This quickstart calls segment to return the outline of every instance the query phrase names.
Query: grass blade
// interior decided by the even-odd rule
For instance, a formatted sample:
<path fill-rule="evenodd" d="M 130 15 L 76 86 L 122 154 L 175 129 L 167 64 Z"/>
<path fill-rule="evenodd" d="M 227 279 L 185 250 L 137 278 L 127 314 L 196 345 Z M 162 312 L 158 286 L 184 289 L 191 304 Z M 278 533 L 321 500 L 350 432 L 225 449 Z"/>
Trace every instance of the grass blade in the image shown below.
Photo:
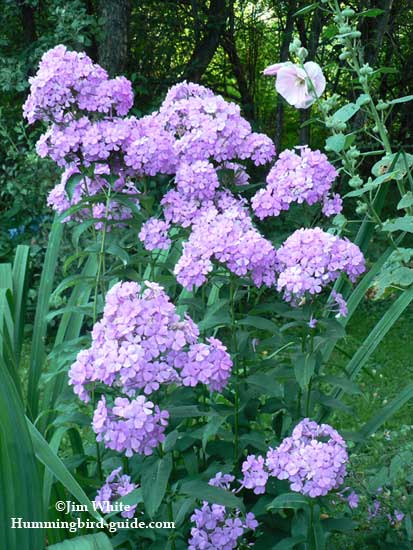
<path fill-rule="evenodd" d="M 31 440 L 24 415 L 24 408 L 11 376 L 0 359 L 0 486 L 1 490 L 0 503 L 0 549 L 39 550 L 44 550 L 43 529 L 11 529 L 11 518 L 21 518 L 25 521 L 44 521 L 39 473 Z"/>
<path fill-rule="evenodd" d="M 62 461 L 32 423 L 27 419 L 28 424 L 33 443 L 36 456 L 51 472 L 58 481 L 60 481 L 67 491 L 82 504 L 86 506 L 90 514 L 98 521 L 102 519 L 99 513 L 94 511 L 91 502 L 81 487 Z"/>
<path fill-rule="evenodd" d="M 39 407 L 39 383 L 41 374 L 45 359 L 45 340 L 47 332 L 47 322 L 46 317 L 49 310 L 49 299 L 52 291 L 54 276 L 57 264 L 61 240 L 63 232 L 63 225 L 55 218 L 51 230 L 39 287 L 39 297 L 37 305 L 34 323 L 29 375 L 27 405 L 27 415 L 33 420 L 37 418 Z"/>

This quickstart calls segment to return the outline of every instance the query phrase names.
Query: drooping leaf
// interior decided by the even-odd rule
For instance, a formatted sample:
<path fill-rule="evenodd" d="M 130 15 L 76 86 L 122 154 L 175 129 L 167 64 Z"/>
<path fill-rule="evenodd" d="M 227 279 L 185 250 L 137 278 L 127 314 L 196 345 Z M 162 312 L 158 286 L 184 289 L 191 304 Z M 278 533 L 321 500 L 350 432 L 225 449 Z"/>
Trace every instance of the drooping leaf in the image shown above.
<path fill-rule="evenodd" d="M 172 455 L 169 453 L 162 458 L 158 459 L 151 465 L 144 469 L 141 479 L 143 500 L 145 508 L 150 517 L 153 517 L 160 505 L 165 495 L 172 468 Z"/>
<path fill-rule="evenodd" d="M 199 500 L 204 500 L 210 503 L 215 503 L 232 508 L 238 508 L 243 511 L 244 507 L 242 500 L 234 495 L 233 493 L 217 487 L 211 486 L 206 482 L 201 480 L 196 480 L 192 481 L 188 481 L 183 483 L 180 489 L 180 492 L 191 497 L 195 497 Z"/>
<path fill-rule="evenodd" d="M 332 123 L 340 123 L 346 122 L 352 118 L 359 110 L 360 106 L 355 103 L 348 103 L 339 109 L 335 112 L 332 118 Z"/>
<path fill-rule="evenodd" d="M 299 493 L 285 493 L 278 496 L 266 507 L 269 509 L 293 509 L 295 510 L 308 508 L 310 503 L 309 498 Z"/>

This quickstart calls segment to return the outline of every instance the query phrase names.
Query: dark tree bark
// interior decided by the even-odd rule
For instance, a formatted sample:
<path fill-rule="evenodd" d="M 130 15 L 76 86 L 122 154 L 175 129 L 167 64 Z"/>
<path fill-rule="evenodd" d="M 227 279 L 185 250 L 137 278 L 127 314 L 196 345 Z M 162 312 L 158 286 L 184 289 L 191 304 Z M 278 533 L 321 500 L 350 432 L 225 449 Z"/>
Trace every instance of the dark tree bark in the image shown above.
<path fill-rule="evenodd" d="M 228 30 L 222 34 L 222 45 L 231 65 L 232 71 L 236 79 L 238 88 L 241 98 L 241 107 L 246 118 L 251 121 L 254 119 L 254 99 L 249 86 L 248 80 L 246 76 L 246 70 L 238 54 L 236 45 L 235 32 L 235 25 L 234 4 L 233 0 L 231 0 L 229 8 L 229 21 Z"/>
<path fill-rule="evenodd" d="M 285 26 L 282 32 L 283 39 L 280 50 L 280 62 L 284 62 L 288 60 L 289 52 L 289 45 L 292 39 L 294 24 L 294 14 L 298 9 L 296 0 L 291 0 L 288 4 L 288 9 Z M 281 151 L 284 116 L 284 100 L 277 94 L 277 103 L 275 119 L 275 129 L 274 140 L 276 151 Z"/>
<path fill-rule="evenodd" d="M 103 20 L 103 38 L 98 47 L 98 58 L 99 62 L 108 72 L 112 76 L 118 75 L 123 73 L 127 66 L 129 54 L 129 27 L 131 12 L 131 4 L 130 0 L 99 0 L 99 8 L 100 16 Z"/>
<path fill-rule="evenodd" d="M 34 8 L 29 5 L 23 0 L 18 0 L 17 3 L 20 9 L 21 18 L 22 22 L 24 38 L 26 43 L 30 44 L 36 40 L 37 40 L 37 36 L 35 20 L 35 13 Z"/>
<path fill-rule="evenodd" d="M 206 24 L 201 37 L 195 47 L 184 71 L 183 78 L 195 82 L 199 82 L 212 59 L 219 45 L 221 37 L 225 29 L 228 16 L 228 8 L 226 0 L 210 0 Z"/>

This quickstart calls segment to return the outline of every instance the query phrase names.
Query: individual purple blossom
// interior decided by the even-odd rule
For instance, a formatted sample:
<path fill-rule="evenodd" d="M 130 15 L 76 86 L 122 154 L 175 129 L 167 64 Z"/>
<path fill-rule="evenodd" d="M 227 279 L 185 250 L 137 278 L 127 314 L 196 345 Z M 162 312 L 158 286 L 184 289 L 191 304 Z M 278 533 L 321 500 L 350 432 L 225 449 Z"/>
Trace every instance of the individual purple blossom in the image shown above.
<path fill-rule="evenodd" d="M 368 506 L 368 520 L 370 520 L 377 516 L 380 510 L 381 506 L 380 501 L 376 499 L 375 501 L 374 499 L 372 506 Z"/>
<path fill-rule="evenodd" d="M 95 498 L 94 502 L 97 510 L 107 513 L 111 512 L 111 503 L 116 500 L 129 494 L 139 486 L 131 482 L 131 478 L 127 475 L 121 475 L 122 470 L 121 466 L 111 472 L 105 481 L 104 485 L 99 490 Z M 136 511 L 137 505 L 131 505 L 129 510 L 123 510 L 120 514 L 122 517 L 130 519 L 134 517 Z"/>
<path fill-rule="evenodd" d="M 349 506 L 351 509 L 355 509 L 358 507 L 359 503 L 359 496 L 356 492 L 352 491 L 347 497 L 347 502 Z"/>
<path fill-rule="evenodd" d="M 161 411 L 158 406 L 147 400 L 145 396 L 140 395 L 134 399 L 123 398 L 119 397 L 115 398 L 113 407 L 108 407 L 105 396 L 101 397 L 93 416 L 93 429 L 97 436 L 97 441 L 102 441 L 107 448 L 123 453 L 129 458 L 135 453 L 150 455 L 157 446 L 165 440 L 164 430 L 168 424 L 169 412 Z"/>
<path fill-rule="evenodd" d="M 301 229 L 296 231 L 288 238 L 277 252 L 279 276 L 277 283 L 277 289 L 284 292 L 284 298 L 288 301 L 297 300 L 308 294 L 313 295 L 321 292 L 324 287 L 338 278 L 342 273 L 346 273 L 353 283 L 365 269 L 365 261 L 363 255 L 358 247 L 347 239 L 343 239 L 325 232 L 319 228 Z"/>
<path fill-rule="evenodd" d="M 337 175 L 337 171 L 328 161 L 326 156 L 319 151 L 313 151 L 306 147 L 299 147 L 297 153 L 292 150 L 286 150 L 282 152 L 267 177 L 267 186 L 263 189 L 259 190 L 252 199 L 252 207 L 258 217 L 262 219 L 269 216 L 277 216 L 284 210 L 288 210 L 294 201 L 300 204 L 304 202 L 311 205 L 321 201 L 326 201 L 333 182 Z M 336 194 L 332 200 L 327 203 L 326 212 L 338 208 L 340 197 Z"/>
<path fill-rule="evenodd" d="M 235 476 L 234 476 L 230 474 L 223 474 L 222 472 L 218 472 L 214 477 L 209 480 L 209 485 L 221 488 L 225 490 L 230 490 L 230 484 L 235 480 Z"/>
<path fill-rule="evenodd" d="M 346 317 L 348 313 L 348 309 L 347 304 L 341 293 L 339 293 L 334 290 L 331 292 L 331 296 L 334 302 L 336 307 L 333 309 L 337 310 L 336 318 L 342 317 Z"/>
<path fill-rule="evenodd" d="M 191 522 L 196 525 L 191 529 L 191 534 L 188 544 L 188 550 L 233 550 L 243 546 L 245 533 L 250 530 L 254 531 L 258 525 L 254 515 L 250 512 L 246 514 L 245 518 L 241 518 L 239 510 L 237 510 L 233 513 L 228 512 L 225 507 L 217 504 L 209 504 L 205 501 L 200 509 L 196 509 L 191 517 Z"/>

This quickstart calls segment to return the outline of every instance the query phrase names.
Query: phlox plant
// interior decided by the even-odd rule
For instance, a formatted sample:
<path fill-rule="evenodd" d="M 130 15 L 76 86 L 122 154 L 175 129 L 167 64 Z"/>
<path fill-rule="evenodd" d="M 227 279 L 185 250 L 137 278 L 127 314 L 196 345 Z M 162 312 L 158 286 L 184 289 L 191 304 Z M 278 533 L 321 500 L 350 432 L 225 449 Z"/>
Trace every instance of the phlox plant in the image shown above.
<path fill-rule="evenodd" d="M 399 101 L 375 98 L 377 72 L 363 62 L 357 25 L 360 15 L 332 1 L 324 1 L 311 7 L 329 11 L 338 28 L 334 41 L 354 83 L 355 99 L 352 103 L 329 93 L 324 73 L 295 38 L 290 47 L 291 61 L 267 67 L 262 78 L 274 78 L 277 92 L 296 109 L 313 108 L 314 122 L 327 132 L 325 152 L 305 146 L 276 152 L 270 137 L 253 131 L 237 106 L 202 85 L 182 81 L 171 88 L 157 111 L 139 119 L 129 114 L 134 101 L 131 83 L 124 77 L 111 78 L 84 53 L 73 52 L 60 44 L 44 54 L 23 110 L 26 121 L 45 125 L 36 152 L 61 167 L 61 179 L 49 194 L 48 203 L 56 213 L 50 241 L 58 243 L 62 230 L 70 233 L 75 251 L 63 264 L 67 276 L 51 293 L 51 300 L 65 304 L 48 315 L 61 318 L 54 345 L 50 347 L 45 374 L 41 362 L 30 372 L 28 414 L 40 433 L 58 449 L 63 425 L 70 427 L 70 440 L 75 449 L 72 468 L 84 492 L 110 516 L 108 503 L 123 499 L 132 507 L 122 517 L 175 521 L 175 529 L 122 530 L 108 542 L 116 548 L 185 549 L 296 548 L 310 550 L 328 548 L 333 533 L 351 530 L 358 525 L 351 517 L 358 504 L 357 487 L 347 485 L 350 453 L 413 396 L 411 384 L 356 433 L 342 434 L 335 427 L 340 410 L 351 411 L 351 403 L 361 392 L 355 380 L 376 347 L 413 298 L 410 248 L 401 248 L 406 234 L 412 230 L 411 156 L 390 146 L 385 114 Z M 338 342 L 345 337 L 345 326 L 369 289 L 377 297 L 397 291 L 397 298 L 341 373 L 329 360 Z M 309 208 L 313 221 L 282 239 L 269 231 L 268 219 L 280 217 L 291 208 Z M 404 215 L 385 221 L 381 219 L 386 193 L 394 182 L 401 194 L 398 208 Z M 377 262 L 369 261 L 368 244 L 377 232 L 389 243 Z M 47 482 L 50 509 L 64 489 L 52 463 L 49 467 L 60 483 Z M 362 134 L 378 144 L 372 152 L 358 149 Z M 358 112 L 363 118 L 362 128 L 351 130 L 350 121 Z M 375 159 L 371 177 L 365 178 L 364 159 Z M 263 175 L 259 185 L 251 185 L 251 173 Z M 51 292 L 50 272 L 41 289 Z M 38 388 L 43 373 L 44 392 Z"/>

